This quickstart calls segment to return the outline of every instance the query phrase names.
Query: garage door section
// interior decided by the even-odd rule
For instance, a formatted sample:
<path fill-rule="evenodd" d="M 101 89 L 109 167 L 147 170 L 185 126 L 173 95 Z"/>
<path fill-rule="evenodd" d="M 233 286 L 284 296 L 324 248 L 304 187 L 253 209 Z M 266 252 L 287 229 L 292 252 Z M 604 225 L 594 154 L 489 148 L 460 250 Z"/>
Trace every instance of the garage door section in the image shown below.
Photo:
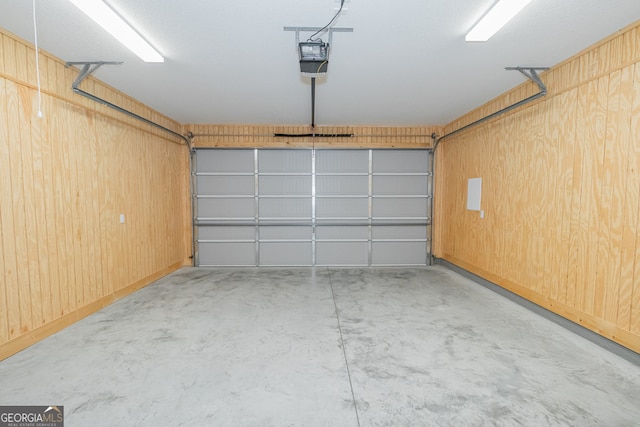
<path fill-rule="evenodd" d="M 194 205 L 196 213 L 194 232 L 194 239 L 196 239 L 196 265 L 220 265 L 251 266 L 256 265 L 256 250 L 255 245 L 256 237 L 255 162 L 253 150 L 197 150 L 194 163 L 196 169 L 194 180 L 196 192 Z"/>
<path fill-rule="evenodd" d="M 371 265 L 425 265 L 430 255 L 428 241 L 432 195 L 431 187 L 432 177 L 429 170 L 431 165 L 430 152 L 425 150 L 372 150 L 372 234 Z"/>
<path fill-rule="evenodd" d="M 345 266 L 426 265 L 430 255 L 429 235 L 432 185 L 430 150 L 389 150 L 227 149 L 197 149 L 194 175 L 196 213 L 194 232 L 197 266 L 308 266 L 312 265 Z"/>

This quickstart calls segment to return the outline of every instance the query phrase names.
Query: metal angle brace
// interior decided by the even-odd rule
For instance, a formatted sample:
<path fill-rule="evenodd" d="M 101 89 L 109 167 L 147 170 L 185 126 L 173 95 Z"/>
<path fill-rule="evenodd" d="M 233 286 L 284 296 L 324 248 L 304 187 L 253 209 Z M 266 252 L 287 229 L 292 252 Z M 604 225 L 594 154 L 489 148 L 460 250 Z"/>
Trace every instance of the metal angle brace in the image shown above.
<path fill-rule="evenodd" d="M 546 86 L 545 86 L 537 72 L 538 70 L 545 71 L 549 69 L 549 67 L 523 67 L 517 66 L 519 67 L 505 67 L 505 70 L 515 70 L 521 73 L 536 84 L 542 92 L 546 92 L 547 90 Z"/>
<path fill-rule="evenodd" d="M 183 135 L 164 126 L 108 101 L 79 88 L 79 85 L 90 75 L 103 65 L 119 65 L 124 62 L 118 61 L 79 61 L 77 62 L 67 62 L 65 66 L 78 65 L 83 65 L 78 76 L 72 85 L 73 91 L 78 94 L 122 113 L 167 132 L 182 139 L 190 151 L 193 151 L 194 149 L 191 143 L 191 137 Z"/>
<path fill-rule="evenodd" d="M 295 31 L 296 35 L 296 47 L 300 44 L 299 32 L 316 32 L 321 30 L 325 27 L 300 27 L 286 26 L 282 29 L 285 31 Z M 335 32 L 353 32 L 353 28 L 339 27 L 331 27 L 326 30 L 329 34 L 329 46 L 332 46 L 332 34 Z"/>
<path fill-rule="evenodd" d="M 120 65 L 124 62 L 120 61 L 78 61 L 74 62 L 66 62 L 66 67 L 74 65 L 84 65 L 80 71 L 78 76 L 71 86 L 76 90 L 83 80 L 95 72 L 99 68 L 103 65 Z"/>

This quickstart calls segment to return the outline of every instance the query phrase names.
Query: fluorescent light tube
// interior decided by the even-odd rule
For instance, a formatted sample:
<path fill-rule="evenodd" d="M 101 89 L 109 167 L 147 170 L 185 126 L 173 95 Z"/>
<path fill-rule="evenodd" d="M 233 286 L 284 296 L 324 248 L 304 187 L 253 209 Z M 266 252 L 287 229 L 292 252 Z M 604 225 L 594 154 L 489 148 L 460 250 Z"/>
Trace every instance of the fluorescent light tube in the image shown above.
<path fill-rule="evenodd" d="M 164 62 L 164 58 L 150 45 L 130 26 L 108 6 L 101 0 L 71 0 L 69 1 L 82 11 L 145 62 Z"/>
<path fill-rule="evenodd" d="M 471 30 L 465 37 L 465 41 L 469 42 L 472 41 L 485 42 L 501 29 L 507 23 L 533 0 L 501 0 L 492 7 L 492 8 Z"/>

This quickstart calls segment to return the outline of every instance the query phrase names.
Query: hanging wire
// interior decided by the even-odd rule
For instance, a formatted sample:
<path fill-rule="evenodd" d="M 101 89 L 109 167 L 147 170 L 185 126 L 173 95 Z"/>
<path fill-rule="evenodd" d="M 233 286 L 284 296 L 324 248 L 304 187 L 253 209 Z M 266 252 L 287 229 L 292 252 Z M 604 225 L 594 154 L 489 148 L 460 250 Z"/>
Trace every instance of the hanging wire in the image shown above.
<path fill-rule="evenodd" d="M 42 119 L 43 115 L 41 108 L 41 82 L 40 78 L 39 57 L 38 41 L 37 34 L 36 11 L 36 0 L 33 0 L 32 5 L 33 3 L 33 24 L 34 28 L 35 50 L 35 60 L 37 80 L 38 107 L 38 111 L 37 116 Z"/>
<path fill-rule="evenodd" d="M 341 0 L 340 8 L 328 24 L 323 27 L 310 36 L 307 41 L 316 41 L 319 39 L 314 39 L 315 36 L 324 31 L 330 26 L 331 26 L 341 12 L 343 8 L 345 0 Z"/>

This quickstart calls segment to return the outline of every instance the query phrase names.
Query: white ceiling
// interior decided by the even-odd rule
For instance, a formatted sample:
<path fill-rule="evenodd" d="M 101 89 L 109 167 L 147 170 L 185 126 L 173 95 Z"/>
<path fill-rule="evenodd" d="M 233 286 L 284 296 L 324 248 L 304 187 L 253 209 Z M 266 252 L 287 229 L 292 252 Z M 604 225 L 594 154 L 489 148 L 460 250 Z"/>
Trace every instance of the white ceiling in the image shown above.
<path fill-rule="evenodd" d="M 315 123 L 319 125 L 375 125 L 398 126 L 444 125 L 523 81 L 523 76 L 515 71 L 504 71 L 504 66 L 552 66 L 640 18 L 640 0 L 535 0 L 487 43 L 465 43 L 464 36 L 471 26 L 494 4 L 496 0 L 346 0 L 347 11 L 336 20 L 336 27 L 353 27 L 354 33 L 334 33 L 328 75 L 317 82 Z M 106 1 L 164 55 L 165 63 L 143 63 L 66 0 L 36 0 L 39 47 L 66 61 L 97 60 L 123 60 L 123 65 L 102 67 L 95 76 L 181 123 L 302 125 L 311 123 L 311 80 L 299 74 L 294 32 L 283 32 L 283 26 L 325 26 L 338 8 L 340 0 L 179 0 L 110 0 Z M 33 43 L 32 0 L 0 0 L 0 26 Z"/>

